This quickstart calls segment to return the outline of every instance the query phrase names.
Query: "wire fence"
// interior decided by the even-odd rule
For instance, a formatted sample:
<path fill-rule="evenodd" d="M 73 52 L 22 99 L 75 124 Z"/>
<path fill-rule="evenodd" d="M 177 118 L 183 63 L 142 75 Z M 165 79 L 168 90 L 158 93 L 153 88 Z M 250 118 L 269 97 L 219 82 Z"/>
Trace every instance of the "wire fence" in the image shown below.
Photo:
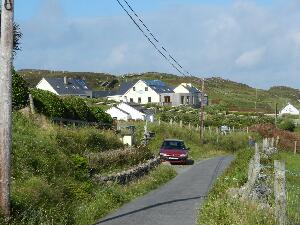
<path fill-rule="evenodd" d="M 78 120 L 74 120 L 61 118 L 51 118 L 51 121 L 56 124 L 64 126 L 72 126 L 77 127 L 88 126 L 92 126 L 99 129 L 111 129 L 116 130 L 116 126 L 115 124 L 107 123 L 91 122 Z"/>
<path fill-rule="evenodd" d="M 285 223 L 277 223 L 279 224 L 296 225 L 300 224 L 300 171 L 295 171 L 287 169 L 282 170 L 282 169 L 270 164 L 266 164 L 268 165 L 261 165 L 261 168 L 267 173 L 271 176 L 272 183 L 274 182 L 275 178 L 275 171 L 280 172 L 284 174 L 284 182 L 285 205 L 285 209 L 286 219 Z M 275 203 L 274 202 L 276 208 L 276 201 Z"/>

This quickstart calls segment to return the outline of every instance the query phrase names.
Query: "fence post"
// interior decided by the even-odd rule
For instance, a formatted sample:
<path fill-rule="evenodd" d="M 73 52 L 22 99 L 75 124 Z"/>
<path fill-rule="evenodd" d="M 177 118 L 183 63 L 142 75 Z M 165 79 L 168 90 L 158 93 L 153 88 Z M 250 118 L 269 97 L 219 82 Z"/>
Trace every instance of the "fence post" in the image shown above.
<path fill-rule="evenodd" d="M 173 119 L 171 117 L 170 121 L 170 125 L 174 124 L 173 123 Z"/>
<path fill-rule="evenodd" d="M 296 155 L 297 151 L 297 141 L 295 141 L 294 144 L 294 155 Z"/>
<path fill-rule="evenodd" d="M 189 130 L 191 130 L 191 124 L 190 122 L 188 126 Z"/>
<path fill-rule="evenodd" d="M 158 124 L 161 125 L 161 119 L 159 119 Z"/>
<path fill-rule="evenodd" d="M 246 132 L 249 133 L 249 128 L 247 126 Z"/>
<path fill-rule="evenodd" d="M 235 131 L 235 127 L 233 127 L 232 130 L 233 134 Z"/>
<path fill-rule="evenodd" d="M 275 217 L 278 225 L 286 225 L 287 221 L 286 214 L 286 199 L 285 180 L 285 163 L 282 161 L 275 160 L 274 163 L 275 176 L 274 183 L 275 206 Z"/>
<path fill-rule="evenodd" d="M 182 129 L 183 124 L 181 119 L 180 122 L 180 126 Z"/>
<path fill-rule="evenodd" d="M 29 98 L 30 108 L 31 114 L 35 114 L 35 110 L 34 103 L 33 99 L 32 94 L 29 94 Z"/>
<path fill-rule="evenodd" d="M 276 148 L 278 148 L 279 141 L 280 139 L 278 135 L 276 138 L 276 141 L 275 145 L 276 143 Z"/>

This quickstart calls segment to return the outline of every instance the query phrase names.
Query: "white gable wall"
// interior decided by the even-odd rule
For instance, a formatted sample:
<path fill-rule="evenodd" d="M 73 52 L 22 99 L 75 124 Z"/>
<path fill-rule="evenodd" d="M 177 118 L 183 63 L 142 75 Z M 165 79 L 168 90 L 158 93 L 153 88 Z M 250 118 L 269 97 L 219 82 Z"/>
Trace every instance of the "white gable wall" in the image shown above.
<path fill-rule="evenodd" d="M 121 120 L 128 121 L 128 119 L 131 119 L 131 116 L 125 113 L 119 109 L 115 107 L 111 107 L 110 109 L 106 110 L 106 114 L 107 112 L 112 118 L 116 118 L 117 120 Z"/>
<path fill-rule="evenodd" d="M 299 110 L 292 105 L 290 104 L 288 104 L 285 108 L 281 110 L 279 114 L 281 115 L 286 114 L 295 115 L 299 115 Z"/>
<path fill-rule="evenodd" d="M 149 103 L 148 101 L 148 97 L 151 97 L 151 103 L 159 103 L 160 101 L 160 97 L 158 93 L 157 93 L 143 82 L 144 81 L 140 80 L 131 88 L 123 95 L 123 101 L 126 102 L 130 102 L 131 97 L 134 103 L 139 103 L 138 99 L 140 98 L 141 100 L 140 104 L 145 104 Z M 145 88 L 148 87 L 148 91 L 145 91 Z M 133 90 L 135 87 L 135 91 Z"/>
<path fill-rule="evenodd" d="M 130 114 L 131 118 L 131 119 L 136 120 L 144 120 L 146 119 L 146 115 L 143 113 L 137 110 L 129 105 L 128 105 L 124 103 L 120 103 L 117 107 Z"/>
<path fill-rule="evenodd" d="M 39 89 L 52 92 L 53 93 L 57 95 L 59 95 L 51 85 L 43 78 L 37 85 L 36 88 Z"/>
<path fill-rule="evenodd" d="M 181 84 L 175 88 L 174 91 L 176 93 L 187 93 L 185 94 L 191 93 L 187 90 L 189 89 L 187 89 Z"/>

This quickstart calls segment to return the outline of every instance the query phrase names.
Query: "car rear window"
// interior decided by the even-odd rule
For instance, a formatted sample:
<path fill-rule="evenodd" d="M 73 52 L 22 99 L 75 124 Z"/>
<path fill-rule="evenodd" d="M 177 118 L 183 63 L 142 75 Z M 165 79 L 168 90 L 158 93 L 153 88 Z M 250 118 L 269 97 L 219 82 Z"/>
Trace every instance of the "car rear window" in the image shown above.
<path fill-rule="evenodd" d="M 162 145 L 162 148 L 173 149 L 185 149 L 185 146 L 183 142 L 181 141 L 164 141 Z"/>

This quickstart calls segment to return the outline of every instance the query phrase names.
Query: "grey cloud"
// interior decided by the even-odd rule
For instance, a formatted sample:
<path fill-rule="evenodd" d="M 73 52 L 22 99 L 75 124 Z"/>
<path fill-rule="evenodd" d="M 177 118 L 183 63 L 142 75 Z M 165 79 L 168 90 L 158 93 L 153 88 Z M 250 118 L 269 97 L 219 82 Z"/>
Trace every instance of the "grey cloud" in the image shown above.
<path fill-rule="evenodd" d="M 197 5 L 180 7 L 176 5 L 143 15 L 146 22 L 159 37 L 164 46 L 180 61 L 183 66 L 196 75 L 216 75 L 264 88 L 274 85 L 290 85 L 299 89 L 300 53 L 300 2 L 295 0 L 279 1 L 271 5 L 258 5 L 252 1 L 240 0 L 234 2 L 230 5 Z M 64 13 L 57 0 L 50 0 L 41 5 L 42 13 L 21 25 L 24 35 L 22 52 L 18 54 L 16 64 L 17 68 L 42 68 L 78 71 L 99 71 L 115 73 L 154 71 L 176 73 L 153 48 L 125 15 L 108 17 L 68 18 Z"/>

